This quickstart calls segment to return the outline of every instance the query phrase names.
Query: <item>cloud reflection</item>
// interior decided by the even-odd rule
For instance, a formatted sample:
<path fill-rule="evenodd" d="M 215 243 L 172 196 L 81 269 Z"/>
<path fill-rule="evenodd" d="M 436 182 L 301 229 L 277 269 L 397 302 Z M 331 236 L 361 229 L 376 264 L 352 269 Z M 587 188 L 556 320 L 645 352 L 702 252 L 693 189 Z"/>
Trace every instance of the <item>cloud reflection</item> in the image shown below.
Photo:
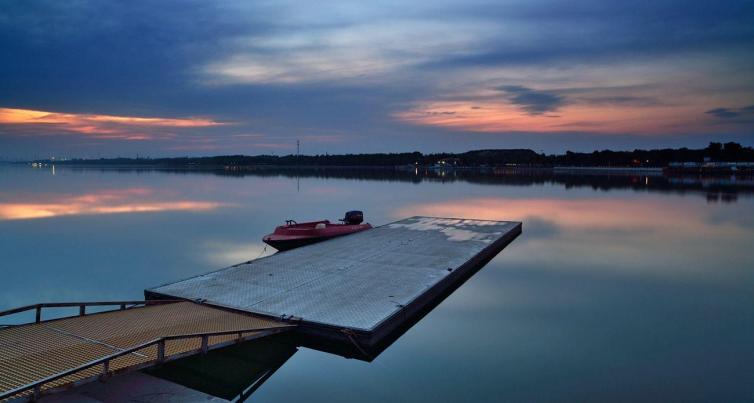
<path fill-rule="evenodd" d="M 240 242 L 228 240 L 214 240 L 205 242 L 201 248 L 200 258 L 207 261 L 208 264 L 224 267 L 243 262 L 254 260 L 274 254 L 277 250 L 260 242 Z"/>
<path fill-rule="evenodd" d="M 523 222 L 523 236 L 501 258 L 508 264 L 515 263 L 523 266 L 598 272 L 617 271 L 633 275 L 640 273 L 686 278 L 690 276 L 705 280 L 709 271 L 715 270 L 715 279 L 722 281 L 737 281 L 732 273 L 752 258 L 741 255 L 741 250 L 747 250 L 747 243 L 754 235 L 754 229 L 734 219 L 737 210 L 711 207 L 698 200 L 668 198 L 640 199 L 623 197 L 619 198 L 592 197 L 586 198 L 521 198 L 489 197 L 462 199 L 409 206 L 396 210 L 395 217 L 418 215 L 443 216 L 492 220 L 511 220 Z M 567 267 L 562 263 L 569 258 L 573 262 Z M 729 270 L 732 276 L 728 278 L 721 271 Z M 688 245 L 697 245 L 690 250 Z"/>
<path fill-rule="evenodd" d="M 17 201 L 0 202 L 0 220 L 19 220 L 45 218 L 61 216 L 114 214 L 175 211 L 205 211 L 215 209 L 222 206 L 221 203 L 205 201 L 181 200 L 143 200 L 147 198 L 155 198 L 155 193 L 151 189 L 137 188 L 122 190 L 107 190 L 76 196 L 62 196 L 55 194 L 35 194 L 33 199 L 43 199 L 44 201 L 21 202 Z"/>
<path fill-rule="evenodd" d="M 397 212 L 397 216 L 423 215 L 474 219 L 523 221 L 526 229 L 526 221 L 535 220 L 537 227 L 546 223 L 551 232 L 554 226 L 561 229 L 601 231 L 641 231 L 645 234 L 672 229 L 680 231 L 704 231 L 708 234 L 715 232 L 712 223 L 696 220 L 688 220 L 687 217 L 698 214 L 693 202 L 678 202 L 672 203 L 661 199 L 653 201 L 611 198 L 567 199 L 544 199 L 528 198 L 524 199 L 487 197 L 481 198 L 455 200 L 405 207 Z M 733 223 L 718 221 L 719 226 L 728 225 Z"/>

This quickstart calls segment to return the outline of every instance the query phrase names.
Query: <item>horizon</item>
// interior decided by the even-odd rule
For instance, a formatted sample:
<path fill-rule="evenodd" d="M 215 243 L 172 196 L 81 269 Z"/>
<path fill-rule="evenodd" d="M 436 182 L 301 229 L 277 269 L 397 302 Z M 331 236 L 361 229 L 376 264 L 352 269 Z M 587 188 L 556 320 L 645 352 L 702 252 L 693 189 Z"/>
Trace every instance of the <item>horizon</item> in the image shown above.
<path fill-rule="evenodd" d="M 148 156 L 137 155 L 133 157 L 125 156 L 89 158 L 69 157 L 59 157 L 9 160 L 0 156 L 0 163 L 31 163 L 36 162 L 50 164 L 80 161 L 84 162 L 101 161 L 110 162 L 118 160 L 138 161 L 143 160 L 153 161 L 186 159 L 190 160 L 203 159 L 232 158 L 260 158 L 271 157 L 284 159 L 301 157 L 310 158 L 334 158 L 351 156 L 356 157 L 379 155 L 384 155 L 388 157 L 392 157 L 410 154 L 420 154 L 422 158 L 434 156 L 462 156 L 469 154 L 488 152 L 531 152 L 544 158 L 556 158 L 565 157 L 570 153 L 582 156 L 590 156 L 603 153 L 628 154 L 643 153 L 658 153 L 670 151 L 687 153 L 685 159 L 674 159 L 675 162 L 684 161 L 690 161 L 694 159 L 688 153 L 708 152 L 711 154 L 702 154 L 711 157 L 716 153 L 726 154 L 731 152 L 738 154 L 738 157 L 723 159 L 728 162 L 747 162 L 751 160 L 751 156 L 754 151 L 754 147 L 745 146 L 735 142 L 722 143 L 718 142 L 710 142 L 706 148 L 690 148 L 684 147 L 676 148 L 618 150 L 605 149 L 582 152 L 574 152 L 570 150 L 560 153 L 545 153 L 526 148 L 504 149 L 478 149 L 455 152 L 442 152 L 428 153 L 414 150 L 394 153 L 353 153 L 331 154 L 231 154 L 188 156 Z M 748 152 L 749 156 L 739 154 L 741 151 Z M 719 148 L 716 152 L 715 147 Z"/>
<path fill-rule="evenodd" d="M 298 139 L 305 155 L 387 153 L 421 150 L 424 154 L 484 149 L 528 149 L 547 154 L 613 149 L 703 148 L 710 142 L 737 142 L 744 146 L 754 145 L 754 10 L 750 3 L 731 0 L 713 4 L 670 0 L 609 4 L 594 0 L 521 2 L 448 1 L 405 4 L 389 1 L 368 4 L 334 1 L 320 4 L 174 1 L 156 4 L 141 0 L 125 4 L 84 1 L 71 4 L 37 0 L 11 4 L 0 11 L 0 133 L 1 159 L 78 158 L 110 158 L 136 154 L 162 158 L 215 155 L 294 155 Z"/>

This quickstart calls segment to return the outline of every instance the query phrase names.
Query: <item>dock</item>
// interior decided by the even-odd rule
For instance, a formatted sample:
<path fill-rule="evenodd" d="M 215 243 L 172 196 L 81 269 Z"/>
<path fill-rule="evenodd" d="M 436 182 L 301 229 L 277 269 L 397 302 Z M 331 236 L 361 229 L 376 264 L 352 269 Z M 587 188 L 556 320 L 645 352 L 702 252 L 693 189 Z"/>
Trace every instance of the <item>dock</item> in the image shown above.
<path fill-rule="evenodd" d="M 34 312 L 32 323 L 0 326 L 0 400 L 36 400 L 44 394 L 63 390 L 96 380 L 104 380 L 116 374 L 143 369 L 159 371 L 177 360 L 251 340 L 286 332 L 295 346 L 305 346 L 369 362 L 480 269 L 521 233 L 522 223 L 517 222 L 428 217 L 411 217 L 365 231 L 306 246 L 145 290 L 145 301 L 36 304 L 0 312 L 0 317 Z M 43 310 L 49 308 L 78 308 L 78 315 L 44 320 Z M 260 376 L 261 382 L 275 370 L 267 368 Z M 86 312 L 94 308 L 110 307 L 109 312 Z"/>
<path fill-rule="evenodd" d="M 80 315 L 44 321 L 40 318 L 43 307 L 58 308 L 77 304 L 43 304 L 2 312 L 9 315 L 34 308 L 37 313 L 35 323 L 0 328 L 0 401 L 8 399 L 37 399 L 43 394 L 73 387 L 93 380 L 104 379 L 119 373 L 150 367 L 222 347 L 290 330 L 292 325 L 257 317 L 235 313 L 189 302 L 174 302 L 158 303 L 146 301 L 140 306 L 133 306 L 133 302 L 115 303 L 118 309 L 99 313 L 85 314 L 86 303 L 78 304 Z"/>
<path fill-rule="evenodd" d="M 144 290 L 146 299 L 183 299 L 294 324 L 302 345 L 346 356 L 369 361 L 497 254 L 521 233 L 521 222 L 516 222 L 427 217 L 412 217 L 365 231 L 288 251 L 176 282 Z"/>

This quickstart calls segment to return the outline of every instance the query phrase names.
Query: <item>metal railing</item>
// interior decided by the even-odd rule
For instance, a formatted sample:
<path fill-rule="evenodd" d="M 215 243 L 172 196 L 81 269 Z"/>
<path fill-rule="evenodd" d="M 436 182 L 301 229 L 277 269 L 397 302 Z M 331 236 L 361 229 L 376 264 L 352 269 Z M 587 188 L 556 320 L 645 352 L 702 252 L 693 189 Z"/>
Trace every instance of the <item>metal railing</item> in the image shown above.
<path fill-rule="evenodd" d="M 117 370 L 122 371 L 155 365 L 198 353 L 207 353 L 210 349 L 214 349 L 235 343 L 280 332 L 295 327 L 295 325 L 282 326 L 204 333 L 185 334 L 161 337 L 89 362 L 22 386 L 0 393 L 0 400 L 7 399 L 29 391 L 33 391 L 31 398 L 35 400 L 40 398 L 42 393 L 42 387 L 46 384 L 80 372 L 98 365 L 102 365 L 102 373 L 98 376 L 105 379 L 112 372 L 116 372 L 110 370 L 110 361 L 157 344 L 157 355 L 156 359 Z M 201 338 L 201 345 L 199 349 L 191 350 L 169 356 L 165 355 L 165 345 L 167 341 L 187 339 L 190 338 Z M 229 335 L 237 333 L 238 337 L 234 340 L 209 346 L 209 337 Z M 244 338 L 243 333 L 255 333 Z"/>
<path fill-rule="evenodd" d="M 2 327 L 14 326 L 31 323 L 38 323 L 43 322 L 42 317 L 42 312 L 43 308 L 63 308 L 78 307 L 79 311 L 78 316 L 86 316 L 86 307 L 101 306 L 118 306 L 118 309 L 113 309 L 109 311 L 123 310 L 141 306 L 155 305 L 171 303 L 182 302 L 181 300 L 128 300 L 126 301 L 105 301 L 83 302 L 67 302 L 41 303 L 14 308 L 2 311 L 0 311 L 0 317 L 12 315 L 32 310 L 35 310 L 35 321 L 20 324 L 4 325 L 0 325 Z M 99 311 L 95 313 L 108 312 L 108 311 Z M 77 316 L 75 315 L 70 315 L 66 317 Z"/>

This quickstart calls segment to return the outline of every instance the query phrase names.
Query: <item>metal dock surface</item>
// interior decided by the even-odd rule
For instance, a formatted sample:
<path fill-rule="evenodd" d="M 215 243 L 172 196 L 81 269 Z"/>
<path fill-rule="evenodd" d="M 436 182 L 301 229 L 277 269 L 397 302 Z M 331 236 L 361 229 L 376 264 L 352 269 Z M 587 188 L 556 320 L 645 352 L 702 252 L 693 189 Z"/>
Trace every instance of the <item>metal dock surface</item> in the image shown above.
<path fill-rule="evenodd" d="M 242 341 L 277 333 L 291 327 L 284 323 L 222 310 L 188 302 L 177 302 L 104 312 L 8 327 L 0 329 L 0 400 L 11 397 L 30 397 L 58 388 L 72 386 L 85 381 L 109 376 L 116 373 L 148 366 Z"/>
<path fill-rule="evenodd" d="M 297 321 L 301 325 L 298 330 L 308 332 L 307 338 L 340 339 L 356 339 L 367 348 L 376 346 L 393 331 L 418 315 L 423 307 L 443 298 L 500 251 L 521 232 L 521 223 L 426 217 L 412 217 L 369 230 L 292 250 L 173 283 L 145 290 L 146 299 L 185 299 L 271 317 Z"/>

